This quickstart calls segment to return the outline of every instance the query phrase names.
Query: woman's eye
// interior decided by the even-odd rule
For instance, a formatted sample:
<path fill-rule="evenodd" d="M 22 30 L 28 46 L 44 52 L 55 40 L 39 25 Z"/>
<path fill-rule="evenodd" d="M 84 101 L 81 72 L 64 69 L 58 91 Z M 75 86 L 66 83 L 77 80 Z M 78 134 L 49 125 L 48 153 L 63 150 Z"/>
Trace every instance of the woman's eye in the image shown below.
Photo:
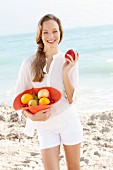
<path fill-rule="evenodd" d="M 57 33 L 59 31 L 55 30 L 57 31 L 53 31 L 53 33 Z"/>
<path fill-rule="evenodd" d="M 48 32 L 44 32 L 43 34 L 48 34 Z"/>

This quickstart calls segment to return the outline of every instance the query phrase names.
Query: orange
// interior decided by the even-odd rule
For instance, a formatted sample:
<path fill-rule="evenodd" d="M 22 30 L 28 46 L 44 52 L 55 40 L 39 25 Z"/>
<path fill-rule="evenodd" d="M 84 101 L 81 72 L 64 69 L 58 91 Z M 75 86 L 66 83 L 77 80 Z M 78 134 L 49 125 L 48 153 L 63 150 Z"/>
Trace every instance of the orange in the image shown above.
<path fill-rule="evenodd" d="M 21 100 L 22 103 L 24 104 L 28 104 L 29 101 L 33 99 L 33 96 L 31 94 L 25 93 L 27 94 L 22 95 Z"/>
<path fill-rule="evenodd" d="M 48 98 L 44 97 L 42 97 L 39 101 L 39 105 L 46 105 L 50 103 L 50 100 Z"/>

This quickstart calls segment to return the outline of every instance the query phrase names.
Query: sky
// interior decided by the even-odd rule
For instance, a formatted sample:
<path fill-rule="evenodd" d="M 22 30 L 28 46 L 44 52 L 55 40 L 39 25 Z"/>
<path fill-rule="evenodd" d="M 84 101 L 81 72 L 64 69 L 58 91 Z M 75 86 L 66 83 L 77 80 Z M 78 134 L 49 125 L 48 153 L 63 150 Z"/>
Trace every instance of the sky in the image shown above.
<path fill-rule="evenodd" d="M 0 36 L 4 35 L 17 34 L 23 33 L 36 32 L 37 24 L 39 20 L 42 16 L 46 14 L 51 13 L 59 17 L 62 22 L 63 28 L 83 27 L 85 26 L 102 25 L 113 24 L 113 0 L 55 0 L 40 0 L 42 1 L 36 0 L 0 0 Z"/>

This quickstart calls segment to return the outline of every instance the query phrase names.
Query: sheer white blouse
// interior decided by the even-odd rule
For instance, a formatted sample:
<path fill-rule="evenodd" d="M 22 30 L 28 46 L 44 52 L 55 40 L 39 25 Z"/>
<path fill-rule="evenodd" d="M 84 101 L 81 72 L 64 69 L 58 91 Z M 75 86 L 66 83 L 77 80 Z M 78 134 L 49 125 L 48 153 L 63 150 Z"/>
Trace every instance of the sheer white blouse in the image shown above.
<path fill-rule="evenodd" d="M 62 124 L 65 120 L 65 119 L 69 119 L 70 113 L 70 112 L 74 112 L 74 114 L 77 114 L 76 105 L 76 101 L 78 94 L 79 79 L 78 68 L 78 61 L 75 65 L 70 72 L 70 78 L 72 82 L 74 87 L 73 100 L 72 104 L 69 104 L 67 99 L 63 82 L 62 72 L 62 68 L 65 61 L 65 58 L 63 53 L 61 52 L 59 52 L 53 56 L 53 59 L 50 66 L 48 74 L 46 71 L 46 64 L 44 68 L 45 76 L 42 82 L 33 82 L 31 76 L 31 65 L 33 58 L 33 56 L 30 57 L 25 59 L 24 60 L 21 65 L 18 76 L 14 94 L 14 98 L 20 93 L 26 90 L 34 87 L 35 88 L 49 86 L 49 87 L 53 87 L 60 91 L 62 95 L 61 99 L 51 108 L 51 117 L 48 119 L 52 119 L 52 117 L 54 117 L 61 116 L 60 122 L 61 120 Z M 33 134 L 33 130 L 36 128 L 41 128 L 43 129 L 45 122 L 47 125 L 46 121 L 38 121 L 34 122 L 27 118 L 26 126 L 25 129 L 25 133 L 30 136 L 34 135 Z M 22 111 L 17 111 L 17 113 L 20 113 Z M 69 113 L 64 113 L 67 111 Z M 40 125 L 42 124 L 43 126 Z"/>

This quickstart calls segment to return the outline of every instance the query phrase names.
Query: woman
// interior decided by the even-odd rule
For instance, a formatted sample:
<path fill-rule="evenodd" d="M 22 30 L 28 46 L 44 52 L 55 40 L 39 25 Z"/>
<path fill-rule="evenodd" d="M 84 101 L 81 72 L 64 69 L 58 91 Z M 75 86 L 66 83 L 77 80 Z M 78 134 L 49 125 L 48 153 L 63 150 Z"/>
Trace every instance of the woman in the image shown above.
<path fill-rule="evenodd" d="M 58 50 L 58 46 L 61 41 L 63 36 L 63 32 L 60 20 L 54 15 L 48 14 L 41 18 L 38 24 L 38 29 L 36 39 L 38 45 L 38 49 L 35 55 L 31 56 L 31 57 L 24 60 L 21 66 L 16 86 L 15 91 L 15 96 L 27 89 L 34 87 L 40 87 L 49 86 L 53 87 L 57 89 L 62 93 L 62 97 L 60 101 L 55 104 L 51 109 L 42 110 L 35 114 L 32 114 L 28 111 L 23 111 L 23 113 L 27 118 L 26 126 L 25 129 L 25 133 L 29 135 L 33 134 L 31 130 L 36 129 L 38 130 L 38 137 L 41 149 L 42 154 L 42 158 L 45 170 L 59 170 L 59 160 L 60 146 L 62 142 L 64 148 L 68 170 L 80 170 L 80 144 L 82 140 L 82 129 L 81 124 L 79 118 L 77 114 L 76 105 L 76 100 L 78 88 L 78 66 L 77 62 L 78 58 L 78 53 L 76 58 L 74 61 L 71 55 L 69 55 L 70 59 L 65 59 L 64 54 Z"/>

